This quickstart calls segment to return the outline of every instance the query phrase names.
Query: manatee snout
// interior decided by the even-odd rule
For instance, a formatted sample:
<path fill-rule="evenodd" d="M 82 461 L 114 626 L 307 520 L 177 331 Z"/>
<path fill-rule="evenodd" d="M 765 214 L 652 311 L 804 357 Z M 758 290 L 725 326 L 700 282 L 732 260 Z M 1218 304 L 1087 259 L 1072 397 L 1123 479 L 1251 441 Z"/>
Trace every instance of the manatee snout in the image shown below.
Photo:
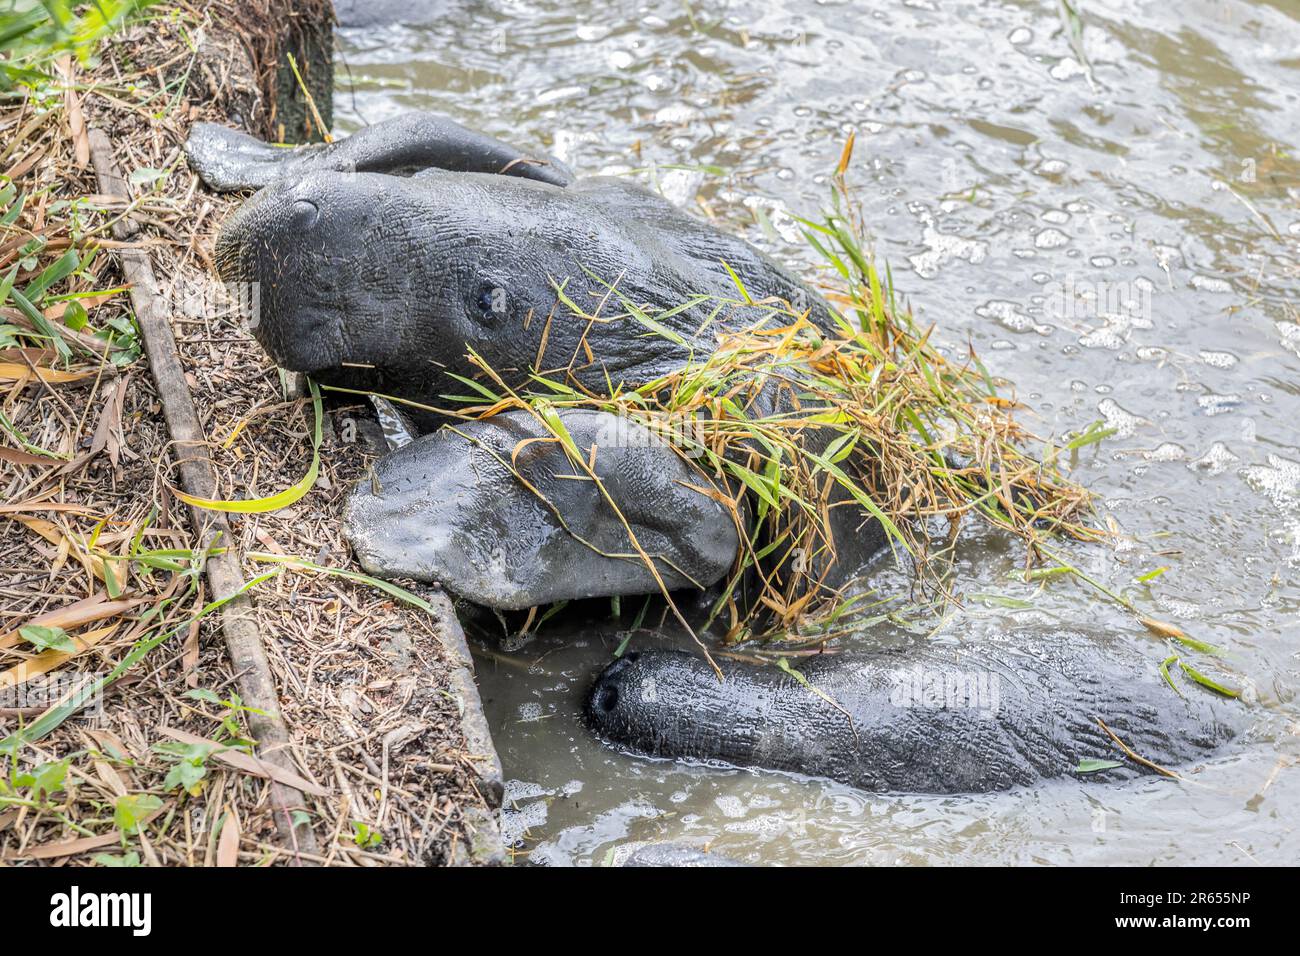
<path fill-rule="evenodd" d="M 597 732 L 603 732 L 606 726 L 619 722 L 620 706 L 633 699 L 638 689 L 638 676 L 635 670 L 635 664 L 640 652 L 629 652 L 609 666 L 598 676 L 589 693 L 586 705 L 587 718 Z"/>
<path fill-rule="evenodd" d="M 704 659 L 679 651 L 630 651 L 606 667 L 594 680 L 583 710 L 590 729 L 605 741 L 646 755 L 694 759 L 727 759 L 738 756 L 738 750 L 752 745 L 750 718 L 743 700 L 731 696 L 732 683 L 721 680 Z"/>
<path fill-rule="evenodd" d="M 410 221 L 397 210 L 385 184 L 389 177 L 324 168 L 297 178 L 277 179 L 261 189 L 223 222 L 216 239 L 214 262 L 224 283 L 237 287 L 254 335 L 281 368 L 328 377 L 381 366 L 407 354 L 410 345 L 403 340 L 412 310 L 408 293 L 414 288 L 426 289 L 426 299 L 434 294 L 425 266 L 437 256 L 415 257 L 394 253 L 410 247 Z"/>

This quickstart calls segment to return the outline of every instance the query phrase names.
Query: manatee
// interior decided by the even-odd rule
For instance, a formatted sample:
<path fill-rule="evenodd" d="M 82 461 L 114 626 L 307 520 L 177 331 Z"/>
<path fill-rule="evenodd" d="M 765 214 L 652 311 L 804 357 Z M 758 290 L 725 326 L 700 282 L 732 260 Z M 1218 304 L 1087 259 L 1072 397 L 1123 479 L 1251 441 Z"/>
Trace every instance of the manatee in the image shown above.
<path fill-rule="evenodd" d="M 657 435 L 625 418 L 592 410 L 571 410 L 563 415 L 564 428 L 582 457 L 604 484 L 607 499 L 534 414 L 520 410 L 444 428 L 421 437 L 378 461 L 372 479 L 358 483 L 345 509 L 345 532 L 361 565 L 371 574 L 438 582 L 473 603 L 500 609 L 522 609 L 568 599 L 655 593 L 661 588 L 707 588 L 731 568 L 739 544 L 735 521 L 724 505 L 697 489 L 702 479 Z M 640 552 L 654 563 L 657 579 Z"/>
<path fill-rule="evenodd" d="M 279 150 L 225 128 L 197 125 L 186 146 L 192 164 L 214 188 L 262 187 L 220 227 L 215 259 L 223 279 L 257 288 L 253 333 L 280 367 L 309 374 L 322 384 L 387 395 L 424 407 L 410 412 L 424 431 L 439 426 L 448 391 L 465 394 L 464 378 L 482 374 L 470 352 L 490 366 L 506 388 L 522 387 L 540 373 L 597 396 L 644 384 L 712 353 L 722 331 L 760 324 L 789 325 L 792 309 L 829 332 L 839 327 L 827 304 L 809 286 L 747 243 L 687 214 L 635 183 L 609 178 L 573 180 L 568 171 L 430 114 L 414 114 L 371 127 L 332 145 Z M 468 445 L 446 437 L 418 443 L 382 466 L 378 494 L 356 490 L 347 529 L 362 562 L 379 573 L 441 580 L 455 591 L 498 608 L 529 607 L 542 593 L 561 598 L 655 590 L 645 563 L 601 554 L 558 532 L 541 535 L 536 497 L 504 470 L 468 468 Z M 604 462 L 635 461 L 636 474 L 660 474 L 664 480 L 625 485 L 643 497 L 630 507 L 649 518 L 675 508 L 681 518 L 709 512 L 717 523 L 718 506 L 694 501 L 684 487 L 707 479 L 686 473 L 677 453 L 662 443 L 627 456 L 605 455 Z M 688 571 L 664 576 L 671 586 L 701 587 L 720 576 L 717 558 L 739 545 L 733 528 L 717 534 L 709 522 L 691 528 L 665 518 L 657 538 L 660 558 Z M 884 545 L 883 534 L 853 507 L 835 508 L 835 549 L 846 574 Z M 564 505 L 607 526 L 602 541 L 624 535 L 595 486 L 570 481 Z M 514 575 L 490 585 L 483 555 L 508 554 Z M 532 510 L 536 538 L 512 538 L 508 525 Z M 482 539 L 474 549 L 438 554 L 473 532 Z M 760 396 L 760 411 L 782 407 L 778 386 Z M 500 422 L 482 434 L 502 443 L 512 427 Z M 582 554 L 569 573 L 546 575 Z"/>
<path fill-rule="evenodd" d="M 526 385 L 532 372 L 549 373 L 598 395 L 646 383 L 716 349 L 718 332 L 763 321 L 786 326 L 789 315 L 773 315 L 776 303 L 787 302 L 826 330 L 836 327 L 828 306 L 809 286 L 738 237 L 730 236 L 633 183 L 605 177 L 563 183 L 557 167 L 527 164 L 521 154 L 484 137 L 467 146 L 461 128 L 444 120 L 418 113 L 369 128 L 327 147 L 305 147 L 276 163 L 273 149 L 250 140 L 246 150 L 207 146 L 213 128 L 197 126 L 187 145 L 191 162 L 210 186 L 263 186 L 221 225 L 214 258 L 225 282 L 258 284 L 254 334 L 278 365 L 332 385 L 361 389 L 438 407 L 455 382 L 446 374 L 479 375 L 466 353 L 473 349 L 512 387 Z M 768 305 L 741 305 L 737 279 L 752 298 Z M 581 315 L 559 301 L 560 289 Z"/>
<path fill-rule="evenodd" d="M 1000 791 L 1076 774 L 1083 759 L 1126 760 L 1097 722 L 1099 717 L 1138 755 L 1169 769 L 1206 757 L 1238 731 L 1242 708 L 1190 683 L 1175 694 L 1153 662 L 1120 642 L 1103 642 L 1075 632 L 1020 630 L 983 640 L 959 643 L 928 641 L 910 647 L 819 656 L 792 664 L 815 691 L 778 668 L 720 661 L 722 680 L 704 659 L 681 651 L 631 651 L 607 667 L 594 682 L 584 710 L 593 731 L 612 744 L 649 756 L 711 761 L 826 778 L 869 791 L 943 794 Z M 1127 762 L 1103 775 L 1108 780 L 1144 772 L 1146 768 Z"/>

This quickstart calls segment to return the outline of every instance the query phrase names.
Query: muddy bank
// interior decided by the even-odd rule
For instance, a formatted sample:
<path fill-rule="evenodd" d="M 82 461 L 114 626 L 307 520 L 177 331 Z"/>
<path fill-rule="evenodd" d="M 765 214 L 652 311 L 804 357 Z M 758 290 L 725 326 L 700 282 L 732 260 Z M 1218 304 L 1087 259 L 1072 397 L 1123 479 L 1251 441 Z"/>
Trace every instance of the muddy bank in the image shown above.
<path fill-rule="evenodd" d="M 137 347 L 76 358 L 74 382 L 23 381 L 5 395 L 5 414 L 30 442 L 63 456 L 52 466 L 7 458 L 0 465 L 0 498 L 27 507 L 18 519 L 0 520 L 0 584 L 5 596 L 0 631 L 8 632 L 90 599 L 121 610 L 96 622 L 114 628 L 55 673 L 101 675 L 128 656 L 136 640 L 159 621 L 182 627 L 175 639 L 158 645 L 109 690 L 100 709 L 71 718 L 19 756 L 23 766 L 67 759 L 71 781 L 63 812 L 0 812 L 0 857 L 7 861 L 92 863 L 102 850 L 148 865 L 258 864 L 433 865 L 490 862 L 501 854 L 495 816 L 502 786 L 456 619 L 440 594 L 428 593 L 435 615 L 405 606 L 372 586 L 274 562 L 297 557 L 320 567 L 351 567 L 338 527 L 342 499 L 379 451 L 366 407 L 331 407 L 324 416 L 318 478 L 308 494 L 281 511 L 227 516 L 246 583 L 277 569 L 248 592 L 289 736 L 293 782 L 304 796 L 293 822 L 310 830 L 315 852 L 282 840 L 264 773 L 223 756 L 255 723 L 236 691 L 246 674 L 230 664 L 217 613 L 183 626 L 214 595 L 193 575 L 133 563 L 126 579 L 104 580 L 101 553 L 130 554 L 131 542 L 187 554 L 202 539 L 174 492 L 188 450 L 171 442 L 158 392 Z M 130 193 L 127 206 L 104 197 L 63 116 L 51 114 L 48 137 L 6 159 L 7 171 L 23 191 L 60 200 L 83 196 L 102 245 L 147 252 L 209 454 L 220 499 L 250 499 L 292 487 L 312 464 L 313 405 L 293 393 L 213 285 L 211 237 L 235 201 L 207 194 L 186 166 L 181 149 L 190 124 L 200 119 L 306 138 L 318 130 L 304 98 L 283 98 L 283 49 L 292 47 L 326 124 L 331 76 L 319 53 L 329 32 L 325 4 L 207 3 L 163 10 L 109 39 L 91 71 L 73 67 L 71 103 L 91 129 L 101 130 Z M 130 303 L 116 256 L 103 253 L 56 291 L 87 295 L 88 331 L 117 321 L 128 330 Z M 0 113 L 5 128 L 19 131 L 35 123 L 34 103 L 18 103 Z M 95 810 L 96 801 L 135 807 L 141 818 L 125 825 Z M 0 707 L 3 734 L 36 715 L 35 708 Z M 0 641 L 0 668 L 18 664 L 27 655 Z M 129 235 L 105 242 L 113 219 L 132 223 Z M 290 23 L 283 46 L 266 31 Z M 188 760 L 182 787 L 172 772 Z M 77 639 L 91 629 L 67 625 Z"/>

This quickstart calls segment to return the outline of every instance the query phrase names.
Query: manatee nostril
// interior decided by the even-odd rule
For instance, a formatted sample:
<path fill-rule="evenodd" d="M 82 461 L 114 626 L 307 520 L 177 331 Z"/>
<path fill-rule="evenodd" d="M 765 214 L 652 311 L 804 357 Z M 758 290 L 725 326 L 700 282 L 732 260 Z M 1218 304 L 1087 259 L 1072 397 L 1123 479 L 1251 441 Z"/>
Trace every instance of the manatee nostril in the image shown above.
<path fill-rule="evenodd" d="M 600 690 L 597 697 L 596 704 L 602 713 L 608 713 L 615 709 L 619 700 L 619 694 L 617 688 L 605 684 Z"/>
<path fill-rule="evenodd" d="M 315 224 L 319 218 L 319 210 L 316 204 L 308 200 L 300 199 L 294 202 L 293 209 L 295 219 L 300 226 L 309 227 Z"/>
<path fill-rule="evenodd" d="M 638 660 L 641 655 L 639 651 L 634 651 L 624 655 L 624 659 L 629 662 L 634 662 Z"/>

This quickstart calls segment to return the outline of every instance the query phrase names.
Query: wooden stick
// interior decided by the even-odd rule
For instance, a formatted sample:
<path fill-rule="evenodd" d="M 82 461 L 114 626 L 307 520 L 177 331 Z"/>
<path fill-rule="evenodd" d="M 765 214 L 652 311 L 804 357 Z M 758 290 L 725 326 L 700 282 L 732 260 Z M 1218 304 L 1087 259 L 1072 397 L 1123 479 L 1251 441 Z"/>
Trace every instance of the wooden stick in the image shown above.
<path fill-rule="evenodd" d="M 120 248 L 118 253 L 148 358 L 150 369 L 161 399 L 171 441 L 183 449 L 179 466 L 182 487 L 193 497 L 216 498 L 218 492 L 208 448 L 185 376 L 168 315 L 160 297 L 148 253 L 140 248 Z M 262 760 L 297 776 L 289 750 L 289 734 L 283 719 L 275 684 L 253 612 L 252 597 L 243 594 L 220 609 L 221 628 L 244 704 L 248 707 L 247 720 Z M 218 543 L 226 550 L 208 557 L 204 568 L 213 595 L 232 595 L 244 584 L 241 558 L 225 514 L 191 507 L 191 519 L 204 551 Z M 293 811 L 305 806 L 301 791 L 274 779 L 269 783 L 271 803 L 279 837 L 300 864 L 316 855 L 316 841 L 309 825 L 295 825 Z M 101 129 L 90 129 L 91 156 L 101 193 L 130 201 L 126 183 L 114 165 L 110 143 Z M 123 241 L 138 231 L 138 224 L 125 219 L 112 226 L 116 238 Z"/>

